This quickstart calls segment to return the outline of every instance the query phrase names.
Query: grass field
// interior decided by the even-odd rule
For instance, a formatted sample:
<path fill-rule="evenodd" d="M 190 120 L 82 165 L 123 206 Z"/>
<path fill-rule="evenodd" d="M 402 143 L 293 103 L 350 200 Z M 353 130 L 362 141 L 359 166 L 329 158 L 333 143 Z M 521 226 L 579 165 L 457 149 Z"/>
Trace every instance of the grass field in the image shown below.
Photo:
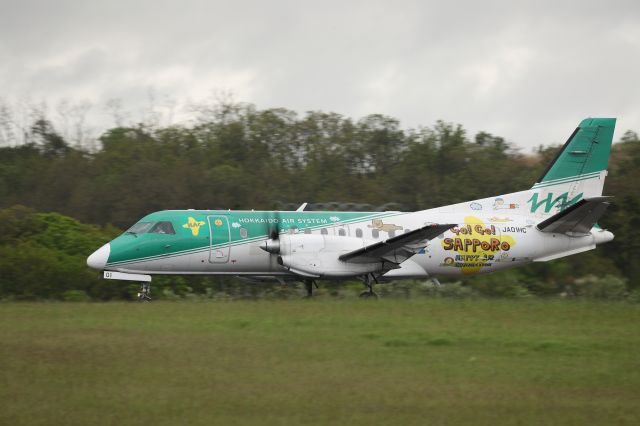
<path fill-rule="evenodd" d="M 0 304 L 0 423 L 9 425 L 164 424 L 537 424 L 640 424 L 640 306 L 627 304 L 527 301 L 383 300 L 377 301 L 303 300 L 294 301 L 65 304 L 61 303 Z"/>

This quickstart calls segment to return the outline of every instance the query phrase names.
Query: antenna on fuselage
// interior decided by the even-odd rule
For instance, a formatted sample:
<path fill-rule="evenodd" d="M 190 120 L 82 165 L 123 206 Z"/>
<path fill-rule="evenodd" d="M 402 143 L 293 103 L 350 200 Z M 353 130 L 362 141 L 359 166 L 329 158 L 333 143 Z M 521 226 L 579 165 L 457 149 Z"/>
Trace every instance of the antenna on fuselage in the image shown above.
<path fill-rule="evenodd" d="M 296 212 L 300 212 L 304 211 L 308 203 L 306 202 L 305 202 L 299 206 L 296 210 Z"/>

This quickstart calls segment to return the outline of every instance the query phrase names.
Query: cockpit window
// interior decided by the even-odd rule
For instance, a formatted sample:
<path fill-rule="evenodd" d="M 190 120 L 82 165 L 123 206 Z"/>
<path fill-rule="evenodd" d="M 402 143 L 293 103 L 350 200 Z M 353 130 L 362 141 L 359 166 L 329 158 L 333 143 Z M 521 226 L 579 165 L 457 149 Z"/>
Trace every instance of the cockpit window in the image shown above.
<path fill-rule="evenodd" d="M 172 222 L 164 221 L 160 221 L 162 222 L 158 222 L 147 232 L 149 233 L 166 234 L 175 234 L 175 231 L 171 223 Z"/>
<path fill-rule="evenodd" d="M 151 222 L 139 222 L 130 227 L 126 232 L 126 233 L 137 234 L 141 234 L 145 232 L 151 227 L 153 223 Z"/>

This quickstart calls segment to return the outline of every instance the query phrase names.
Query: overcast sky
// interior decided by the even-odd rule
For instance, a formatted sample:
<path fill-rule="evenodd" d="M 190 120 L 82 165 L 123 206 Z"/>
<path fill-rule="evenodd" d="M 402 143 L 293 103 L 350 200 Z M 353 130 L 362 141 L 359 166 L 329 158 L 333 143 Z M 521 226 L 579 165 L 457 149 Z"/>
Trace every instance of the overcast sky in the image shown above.
<path fill-rule="evenodd" d="M 617 139 L 627 128 L 640 132 L 640 1 L 509 1 L 499 2 L 468 0 L 441 2 L 417 1 L 164 1 L 160 0 L 58 1 L 0 0 L 0 99 L 14 105 L 23 99 L 44 100 L 52 107 L 64 99 L 92 104 L 86 119 L 97 131 L 114 123 L 104 104 L 111 99 L 120 99 L 123 110 L 136 117 L 152 100 L 158 108 L 176 102 L 172 117 L 164 107 L 164 121 L 185 119 L 185 104 L 210 98 L 214 92 L 231 91 L 237 101 L 254 103 L 258 108 L 283 107 L 303 113 L 309 110 L 333 111 L 356 119 L 377 112 L 399 118 L 403 128 L 434 124 L 437 119 L 464 124 L 471 134 L 481 130 L 505 137 L 528 152 L 535 145 L 564 142 L 581 118 L 589 116 L 618 117 Z"/>

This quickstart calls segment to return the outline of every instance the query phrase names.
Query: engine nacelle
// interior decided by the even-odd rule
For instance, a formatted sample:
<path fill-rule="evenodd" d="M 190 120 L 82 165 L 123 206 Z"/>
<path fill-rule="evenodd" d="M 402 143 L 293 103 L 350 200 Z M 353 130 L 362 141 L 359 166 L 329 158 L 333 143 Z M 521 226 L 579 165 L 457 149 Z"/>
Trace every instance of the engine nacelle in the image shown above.
<path fill-rule="evenodd" d="M 276 254 L 280 253 L 280 240 L 269 239 L 260 245 L 260 248 L 269 253 Z"/>
<path fill-rule="evenodd" d="M 338 256 L 363 247 L 366 243 L 362 239 L 343 236 L 338 236 L 303 234 L 281 235 L 280 240 L 278 263 L 293 273 L 314 277 L 343 278 L 381 271 L 383 266 L 382 262 L 368 263 L 352 263 L 340 261 Z"/>

